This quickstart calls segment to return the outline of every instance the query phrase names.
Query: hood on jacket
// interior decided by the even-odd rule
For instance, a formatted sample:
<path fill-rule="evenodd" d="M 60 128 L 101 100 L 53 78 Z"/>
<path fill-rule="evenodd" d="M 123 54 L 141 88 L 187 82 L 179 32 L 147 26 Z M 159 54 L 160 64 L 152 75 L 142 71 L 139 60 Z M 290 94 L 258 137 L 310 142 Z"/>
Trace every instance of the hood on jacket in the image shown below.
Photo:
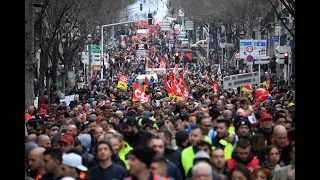
<path fill-rule="evenodd" d="M 91 146 L 91 135 L 89 134 L 82 134 L 78 136 L 78 138 L 81 143 L 81 144 L 86 150 L 90 150 Z"/>
<path fill-rule="evenodd" d="M 254 157 L 253 152 L 252 154 L 251 150 L 246 160 L 244 161 L 243 161 L 238 157 L 236 152 L 234 151 L 233 150 L 232 157 L 233 158 L 239 163 L 246 165 L 249 163 L 250 163 L 250 162 Z"/>

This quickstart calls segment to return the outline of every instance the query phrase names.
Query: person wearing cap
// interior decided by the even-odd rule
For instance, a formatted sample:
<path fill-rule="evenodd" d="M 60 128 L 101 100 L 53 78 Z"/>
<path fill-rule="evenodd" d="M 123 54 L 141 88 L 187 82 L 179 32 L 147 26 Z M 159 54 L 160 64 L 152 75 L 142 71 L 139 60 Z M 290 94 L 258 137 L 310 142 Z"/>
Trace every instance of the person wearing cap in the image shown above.
<path fill-rule="evenodd" d="M 82 162 L 82 157 L 79 155 L 75 153 L 67 153 L 69 154 L 64 154 L 62 157 L 62 163 L 61 168 L 63 177 L 64 176 L 68 176 L 74 178 L 78 180 L 82 180 L 86 179 L 86 177 L 85 172 L 89 169 L 83 165 Z"/>
<path fill-rule="evenodd" d="M 139 145 L 146 145 L 147 141 L 152 135 L 152 134 L 139 128 L 137 120 L 134 118 L 129 116 L 124 119 L 122 128 L 125 141 L 130 144 L 130 146 L 134 148 L 135 147 Z"/>
<path fill-rule="evenodd" d="M 64 135 L 63 135 L 59 141 L 59 145 L 60 149 L 63 153 L 65 153 L 74 147 L 74 139 L 72 135 L 66 134 Z"/>
<path fill-rule="evenodd" d="M 291 102 L 291 103 L 288 104 L 288 112 L 290 116 L 291 119 L 294 119 L 295 117 L 295 104 Z"/>
<path fill-rule="evenodd" d="M 249 120 L 247 119 L 249 118 L 237 117 L 240 118 L 236 125 L 236 134 L 238 139 L 244 138 L 249 140 L 252 135 L 253 135 L 251 131 L 251 124 Z"/>
<path fill-rule="evenodd" d="M 272 144 L 271 140 L 273 129 L 273 118 L 269 113 L 265 113 L 260 116 L 260 128 L 254 133 L 257 134 L 262 134 L 266 137 L 267 143 L 267 145 L 271 145 Z"/>
<path fill-rule="evenodd" d="M 145 146 L 137 146 L 131 152 L 129 156 L 129 161 L 130 169 L 129 171 L 131 175 L 124 179 L 125 180 L 130 180 L 134 179 L 139 180 L 143 180 L 147 179 L 152 180 L 168 180 L 168 178 L 157 175 L 154 175 L 149 169 L 153 159 L 155 157 L 156 153 L 153 149 Z"/>
<path fill-rule="evenodd" d="M 100 141 L 97 145 L 95 149 L 95 152 L 98 162 L 96 166 L 92 168 L 87 171 L 87 176 L 88 180 L 108 180 L 117 179 L 119 180 L 124 178 L 127 176 L 128 172 L 125 168 L 121 166 L 116 164 L 112 162 L 112 157 L 114 153 L 112 147 L 112 146 L 109 142 L 105 141 Z"/>

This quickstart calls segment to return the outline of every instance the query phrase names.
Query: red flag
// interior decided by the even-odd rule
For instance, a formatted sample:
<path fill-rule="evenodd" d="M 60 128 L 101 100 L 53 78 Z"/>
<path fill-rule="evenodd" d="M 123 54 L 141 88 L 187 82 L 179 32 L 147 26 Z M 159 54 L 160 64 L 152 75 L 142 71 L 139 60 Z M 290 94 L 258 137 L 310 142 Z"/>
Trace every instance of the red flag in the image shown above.
<path fill-rule="evenodd" d="M 180 79 L 181 88 L 183 97 L 186 99 L 189 97 L 189 90 L 188 90 L 186 85 L 185 82 L 184 76 L 182 72 Z"/>
<path fill-rule="evenodd" d="M 167 80 L 166 76 L 164 76 L 166 75 L 162 73 L 164 83 L 167 91 L 170 98 L 170 99 L 174 100 L 172 99 L 175 99 L 175 95 L 172 88 Z"/>
<path fill-rule="evenodd" d="M 182 97 L 182 94 L 181 89 L 178 85 L 177 81 L 176 81 L 174 73 L 173 72 L 170 78 L 170 81 L 172 86 L 173 92 L 177 97 Z"/>
<path fill-rule="evenodd" d="M 144 82 L 144 92 L 145 90 L 149 85 L 149 81 L 147 77 L 145 77 Z"/>
<path fill-rule="evenodd" d="M 133 87 L 133 98 L 132 96 L 133 101 L 146 102 L 150 102 L 151 98 L 151 94 L 147 95 L 146 95 L 144 91 L 140 86 L 137 81 L 135 81 Z"/>

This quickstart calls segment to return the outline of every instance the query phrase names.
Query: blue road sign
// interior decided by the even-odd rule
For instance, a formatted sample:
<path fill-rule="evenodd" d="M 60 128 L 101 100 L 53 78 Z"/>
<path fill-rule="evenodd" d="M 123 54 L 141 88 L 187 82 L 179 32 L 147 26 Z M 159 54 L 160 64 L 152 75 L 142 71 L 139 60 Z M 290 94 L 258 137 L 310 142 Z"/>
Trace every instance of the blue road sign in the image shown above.
<path fill-rule="evenodd" d="M 174 40 L 169 40 L 169 44 L 174 44 Z"/>
<path fill-rule="evenodd" d="M 279 42 L 280 40 L 279 36 L 270 36 L 270 42 Z"/>
<path fill-rule="evenodd" d="M 254 58 L 252 55 L 248 55 L 246 59 L 248 63 L 249 62 L 253 62 Z"/>

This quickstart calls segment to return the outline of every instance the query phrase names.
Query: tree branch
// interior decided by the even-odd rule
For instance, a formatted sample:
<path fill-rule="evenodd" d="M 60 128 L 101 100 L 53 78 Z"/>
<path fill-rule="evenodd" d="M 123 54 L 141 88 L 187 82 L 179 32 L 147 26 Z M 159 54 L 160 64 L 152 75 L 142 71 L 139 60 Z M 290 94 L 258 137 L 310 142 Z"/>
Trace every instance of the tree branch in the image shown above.
<path fill-rule="evenodd" d="M 289 6 L 288 4 L 290 3 L 286 0 L 280 0 L 281 2 L 286 8 L 293 18 L 295 18 L 295 10 L 290 7 Z"/>
<path fill-rule="evenodd" d="M 280 15 L 277 11 L 276 7 L 274 5 L 271 1 L 272 0 L 268 0 L 272 6 L 274 11 L 275 11 L 276 15 L 277 15 L 278 19 L 280 19 L 281 22 L 289 32 L 293 38 L 295 38 L 295 34 L 287 27 L 286 23 L 282 20 Z"/>

